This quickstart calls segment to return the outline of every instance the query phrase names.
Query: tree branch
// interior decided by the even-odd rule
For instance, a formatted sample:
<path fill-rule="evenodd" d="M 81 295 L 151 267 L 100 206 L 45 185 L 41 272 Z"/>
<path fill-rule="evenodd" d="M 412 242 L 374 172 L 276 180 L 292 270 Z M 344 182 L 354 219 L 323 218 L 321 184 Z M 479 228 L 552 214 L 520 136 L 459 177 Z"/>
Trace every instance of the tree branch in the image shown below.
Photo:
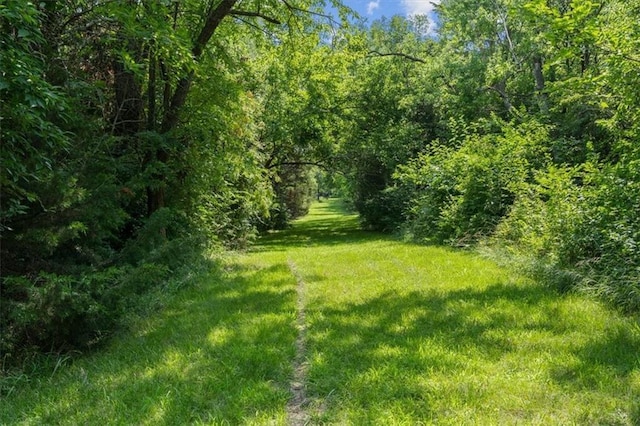
<path fill-rule="evenodd" d="M 507 111 L 517 117 L 520 115 L 517 109 L 512 104 L 508 95 L 505 90 L 505 83 L 507 82 L 503 81 L 496 84 L 490 86 L 486 86 L 480 89 L 486 91 L 493 91 L 499 94 Z"/>
<path fill-rule="evenodd" d="M 271 169 L 282 166 L 301 166 L 308 165 L 315 166 L 319 167 L 323 169 L 327 169 L 327 167 L 324 163 L 320 162 L 308 161 L 284 161 L 282 162 L 281 162 L 270 164 L 265 168 L 270 169 Z"/>
<path fill-rule="evenodd" d="M 119 0 L 110 0 L 98 3 L 93 6 L 87 8 L 83 10 L 78 8 L 77 12 L 68 17 L 68 18 L 58 25 L 57 29 L 59 33 L 63 32 L 67 26 L 78 20 L 84 16 L 93 12 L 99 7 L 102 7 L 111 3 L 115 3 Z"/>
<path fill-rule="evenodd" d="M 233 16 L 257 17 L 261 18 L 268 22 L 272 23 L 276 25 L 281 25 L 281 22 L 275 18 L 265 15 L 259 12 L 246 11 L 233 9 L 228 13 Z"/>
<path fill-rule="evenodd" d="M 196 40 L 192 49 L 192 53 L 195 59 L 198 59 L 201 55 L 206 45 L 224 18 L 229 14 L 233 7 L 239 0 L 222 0 L 219 5 L 209 12 L 207 19 Z"/>
<path fill-rule="evenodd" d="M 199 59 L 212 36 L 223 20 L 230 12 L 238 0 L 222 0 L 216 7 L 209 11 L 206 21 L 194 43 L 192 50 L 192 54 L 195 61 Z M 161 128 L 163 134 L 175 128 L 178 122 L 179 111 L 185 103 L 189 91 L 194 77 L 194 72 L 192 71 L 178 81 L 176 88 L 171 99 L 170 105 L 164 116 Z"/>
<path fill-rule="evenodd" d="M 303 9 L 292 5 L 286 0 L 282 0 L 285 5 L 289 10 L 294 11 L 301 12 L 306 14 L 310 14 L 316 16 L 328 19 L 331 23 L 337 23 L 333 18 L 332 16 L 308 10 Z"/>
<path fill-rule="evenodd" d="M 620 52 L 619 51 L 615 51 L 606 47 L 598 46 L 602 51 L 610 55 L 619 57 L 620 58 L 624 59 L 631 62 L 640 63 L 640 58 L 636 58 Z"/>
<path fill-rule="evenodd" d="M 392 56 L 402 57 L 402 58 L 410 60 L 410 61 L 422 63 L 426 63 L 426 61 L 422 59 L 406 54 L 398 52 L 395 52 L 383 53 L 373 50 L 369 51 L 368 55 L 371 56 L 381 57 Z"/>
<path fill-rule="evenodd" d="M 252 22 L 237 16 L 234 16 L 234 19 L 247 25 L 252 28 L 253 28 L 267 36 L 267 37 L 274 38 L 276 37 L 274 33 L 269 31 L 266 27 L 261 27 Z"/>

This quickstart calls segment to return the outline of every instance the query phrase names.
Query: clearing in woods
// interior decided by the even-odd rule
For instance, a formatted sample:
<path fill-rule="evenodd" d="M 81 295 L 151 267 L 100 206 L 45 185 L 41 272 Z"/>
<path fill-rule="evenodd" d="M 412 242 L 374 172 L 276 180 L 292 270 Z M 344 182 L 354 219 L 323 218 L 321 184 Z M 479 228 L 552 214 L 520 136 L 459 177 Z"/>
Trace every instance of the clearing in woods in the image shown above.
<path fill-rule="evenodd" d="M 623 317 L 583 295 L 564 295 L 512 273 L 472 253 L 405 243 L 384 235 L 359 230 L 356 216 L 346 213 L 337 199 L 315 204 L 310 215 L 296 222 L 291 229 L 264 236 L 250 252 L 234 254 L 224 260 L 223 267 L 200 274 L 193 284 L 165 300 L 163 308 L 154 315 L 133 320 L 129 331 L 115 338 L 105 350 L 67 362 L 60 358 L 50 371 L 4 378 L 0 424 L 410 424 L 640 424 L 640 329 L 637 318 Z"/>

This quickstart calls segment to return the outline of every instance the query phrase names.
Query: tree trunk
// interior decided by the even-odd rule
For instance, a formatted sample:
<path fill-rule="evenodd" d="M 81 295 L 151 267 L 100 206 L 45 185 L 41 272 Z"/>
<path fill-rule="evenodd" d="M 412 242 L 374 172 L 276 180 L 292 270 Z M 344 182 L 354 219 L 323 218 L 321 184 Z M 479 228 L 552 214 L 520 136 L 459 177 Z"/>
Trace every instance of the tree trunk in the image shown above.
<path fill-rule="evenodd" d="M 543 72 L 543 66 L 542 59 L 541 55 L 535 55 L 533 61 L 533 73 L 535 81 L 536 97 L 537 97 L 540 110 L 544 114 L 548 114 L 548 98 L 545 92 L 545 82 Z"/>
<path fill-rule="evenodd" d="M 589 46 L 584 45 L 583 50 L 581 65 L 581 74 L 582 76 L 586 72 L 590 65 L 590 60 L 591 58 Z"/>
<path fill-rule="evenodd" d="M 157 183 L 153 186 L 147 186 L 147 214 L 150 216 L 159 209 L 166 206 L 165 200 L 166 176 L 158 174 L 158 175 L 153 176 L 153 180 Z M 164 149 L 160 148 L 155 151 L 155 160 L 165 165 L 169 160 L 169 153 Z"/>
<path fill-rule="evenodd" d="M 141 127 L 143 112 L 143 104 L 141 88 L 134 73 L 126 69 L 125 65 L 120 60 L 114 60 L 113 64 L 116 101 L 112 127 L 114 136 L 130 136 L 134 135 L 140 131 Z"/>
<path fill-rule="evenodd" d="M 149 216 L 154 212 L 165 206 L 165 192 L 164 187 L 147 187 L 147 207 Z"/>
<path fill-rule="evenodd" d="M 148 88 L 148 101 L 147 124 L 147 131 L 154 131 L 156 124 L 156 79 L 157 62 L 155 56 L 155 52 L 152 46 L 149 53 Z"/>
<path fill-rule="evenodd" d="M 168 93 L 165 92 L 165 103 L 166 106 L 160 129 L 161 134 L 167 134 L 174 130 L 179 125 L 179 115 L 185 103 L 195 75 L 193 71 L 179 79 L 175 89 L 167 103 Z M 195 61 L 199 60 L 207 44 L 225 17 L 230 14 L 231 10 L 238 0 L 222 0 L 218 5 L 214 7 L 209 11 L 204 25 L 197 37 L 192 48 L 192 54 Z M 161 185 L 156 188 L 147 188 L 148 204 L 148 214 L 150 215 L 159 209 L 165 206 L 165 187 Z M 163 163 L 167 163 L 169 159 L 169 154 L 164 150 L 158 150 L 156 153 L 157 160 Z M 165 180 L 165 177 L 160 177 L 161 182 Z"/>
<path fill-rule="evenodd" d="M 201 30 L 192 48 L 192 53 L 195 60 L 199 60 L 207 44 L 223 20 L 231 11 L 238 0 L 222 0 L 218 6 L 209 11 L 205 25 Z M 166 133 L 176 128 L 178 123 L 180 110 L 185 104 L 194 76 L 194 72 L 192 71 L 180 79 L 172 96 L 168 109 L 166 110 L 161 128 L 162 133 Z"/>

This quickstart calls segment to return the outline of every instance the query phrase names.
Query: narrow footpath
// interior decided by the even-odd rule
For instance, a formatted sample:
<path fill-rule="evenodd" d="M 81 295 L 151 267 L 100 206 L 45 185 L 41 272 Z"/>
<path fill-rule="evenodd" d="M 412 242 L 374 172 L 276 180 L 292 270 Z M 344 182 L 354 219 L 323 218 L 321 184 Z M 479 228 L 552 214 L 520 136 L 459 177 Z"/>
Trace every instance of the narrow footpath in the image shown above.
<path fill-rule="evenodd" d="M 306 395 L 306 387 L 308 364 L 306 361 L 306 326 L 305 303 L 305 284 L 297 270 L 295 263 L 289 259 L 288 263 L 291 273 L 295 276 L 297 284 L 297 305 L 296 326 L 298 334 L 295 345 L 296 351 L 293 366 L 293 378 L 290 385 L 290 391 L 292 396 L 287 406 L 287 414 L 288 424 L 292 426 L 300 426 L 308 424 L 309 420 L 309 415 L 306 410 L 308 403 Z"/>

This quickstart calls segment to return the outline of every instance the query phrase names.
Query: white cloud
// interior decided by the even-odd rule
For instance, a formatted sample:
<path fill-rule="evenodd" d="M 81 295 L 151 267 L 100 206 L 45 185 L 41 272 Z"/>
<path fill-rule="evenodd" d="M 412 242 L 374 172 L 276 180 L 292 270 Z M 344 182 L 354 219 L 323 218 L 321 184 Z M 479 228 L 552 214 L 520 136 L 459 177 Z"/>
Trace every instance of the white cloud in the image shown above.
<path fill-rule="evenodd" d="M 402 5 L 405 11 L 408 16 L 421 15 L 429 15 L 434 9 L 434 4 L 440 3 L 440 0 L 402 0 Z"/>
<path fill-rule="evenodd" d="M 377 1 L 370 1 L 367 6 L 367 14 L 371 15 L 372 14 L 374 10 L 378 9 L 380 5 L 380 0 L 375 0 Z"/>
<path fill-rule="evenodd" d="M 408 17 L 412 17 L 418 15 L 423 15 L 427 16 L 428 22 L 424 34 L 433 35 L 437 32 L 437 26 L 432 16 L 430 16 L 434 11 L 436 4 L 440 4 L 440 0 L 401 0 L 405 12 Z"/>

